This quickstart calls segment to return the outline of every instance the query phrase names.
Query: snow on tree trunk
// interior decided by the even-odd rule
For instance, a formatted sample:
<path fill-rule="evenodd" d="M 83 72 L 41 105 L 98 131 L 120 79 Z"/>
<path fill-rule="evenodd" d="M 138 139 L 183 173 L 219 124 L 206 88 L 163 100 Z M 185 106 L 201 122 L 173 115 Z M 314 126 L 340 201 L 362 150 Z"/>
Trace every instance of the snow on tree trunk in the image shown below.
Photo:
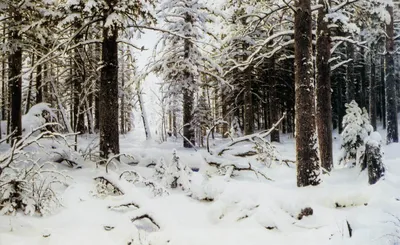
<path fill-rule="evenodd" d="M 365 141 L 365 153 L 362 168 L 363 171 L 366 167 L 368 170 L 368 176 L 369 184 L 375 184 L 380 178 L 384 176 L 385 169 L 382 160 L 381 141 L 381 137 L 379 133 L 377 132 L 373 132 Z"/>
<path fill-rule="evenodd" d="M 296 151 L 297 173 L 297 186 L 302 187 L 302 186 L 317 185 L 320 183 L 320 171 L 318 153 L 317 139 L 315 129 L 315 107 L 314 84 L 312 72 L 312 26 L 311 5 L 310 0 L 296 0 L 295 5 L 296 10 L 295 15 L 295 22 L 294 24 L 295 32 L 294 36 L 295 40 L 295 101 L 296 112 L 295 116 L 296 128 Z"/>
<path fill-rule="evenodd" d="M 398 127 L 397 110 L 396 91 L 396 87 L 394 60 L 394 35 L 393 12 L 393 6 L 387 6 L 387 10 L 390 16 L 390 23 L 386 23 L 386 32 L 387 36 L 386 41 L 386 54 L 385 61 L 386 83 L 386 110 L 387 132 L 387 144 L 394 142 L 398 142 Z"/>
<path fill-rule="evenodd" d="M 146 111 L 143 100 L 142 93 L 141 91 L 138 91 L 138 101 L 141 111 L 141 115 L 144 127 L 145 134 L 146 138 L 146 140 L 148 140 L 152 138 L 151 133 L 149 126 L 148 118 L 146 112 Z"/>
<path fill-rule="evenodd" d="M 116 26 L 112 26 L 108 27 L 103 27 L 102 56 L 102 65 L 100 81 L 99 101 L 100 137 L 100 145 L 101 157 L 107 158 L 110 153 L 115 154 L 119 154 L 119 141 L 118 118 L 118 46 L 117 42 L 118 34 L 118 30 Z M 112 5 L 115 4 L 112 0 L 107 0 L 108 5 Z"/>
<path fill-rule="evenodd" d="M 317 109 L 316 120 L 318 136 L 319 150 L 319 155 L 322 167 L 329 171 L 330 171 L 333 165 L 332 154 L 332 118 L 331 95 L 330 66 L 329 61 L 331 56 L 330 51 L 331 44 L 330 41 L 330 33 L 328 27 L 328 23 L 326 20 L 326 15 L 329 3 L 324 0 L 319 0 L 319 3 L 325 7 L 318 10 L 317 31 L 316 58 L 317 77 L 316 86 L 316 105 Z"/>

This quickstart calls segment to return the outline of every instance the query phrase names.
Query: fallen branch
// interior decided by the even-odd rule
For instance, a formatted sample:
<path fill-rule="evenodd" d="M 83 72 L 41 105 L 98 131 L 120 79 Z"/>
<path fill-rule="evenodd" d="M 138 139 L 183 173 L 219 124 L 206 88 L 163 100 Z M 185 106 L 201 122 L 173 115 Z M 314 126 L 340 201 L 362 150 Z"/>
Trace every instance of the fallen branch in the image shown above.
<path fill-rule="evenodd" d="M 248 162 L 249 166 L 247 167 L 239 167 L 234 164 L 222 165 L 218 163 L 214 162 L 209 162 L 207 163 L 211 166 L 215 166 L 218 168 L 225 168 L 229 167 L 233 168 L 233 171 L 250 171 L 254 172 L 256 176 L 260 175 L 266 179 L 270 181 L 274 181 L 274 180 L 268 177 L 263 173 L 257 169 L 253 168 L 251 164 L 249 163 Z"/>
<path fill-rule="evenodd" d="M 215 128 L 216 127 L 222 124 L 229 124 L 225 121 L 217 121 L 211 128 L 208 133 L 207 136 L 206 144 L 207 150 L 211 155 L 211 152 L 209 146 L 209 137 L 211 133 Z"/>
<path fill-rule="evenodd" d="M 129 208 L 133 206 L 134 207 L 138 209 L 141 207 L 137 204 L 133 202 L 129 202 L 131 203 L 126 203 L 114 206 L 108 206 L 108 208 L 113 210 L 123 208 Z"/>
<path fill-rule="evenodd" d="M 220 156 L 231 147 L 239 143 L 246 142 L 254 142 L 257 138 L 261 138 L 262 139 L 270 135 L 283 120 L 286 116 L 286 113 L 284 113 L 282 117 L 268 130 L 267 131 L 263 131 L 259 133 L 253 134 L 235 139 L 234 141 L 230 143 L 221 150 L 219 151 L 217 155 Z"/>

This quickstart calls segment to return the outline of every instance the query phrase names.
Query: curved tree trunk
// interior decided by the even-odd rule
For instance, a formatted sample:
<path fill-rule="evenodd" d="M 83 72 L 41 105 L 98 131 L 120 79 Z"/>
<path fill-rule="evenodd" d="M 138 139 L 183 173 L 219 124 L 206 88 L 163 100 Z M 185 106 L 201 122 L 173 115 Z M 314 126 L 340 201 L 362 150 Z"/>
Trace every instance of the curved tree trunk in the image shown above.
<path fill-rule="evenodd" d="M 312 21 L 310 0 L 296 0 L 295 7 L 297 10 L 295 13 L 295 76 L 295 102 L 296 112 L 295 117 L 296 123 L 296 151 L 297 173 L 297 186 L 301 187 L 311 185 L 317 185 L 321 182 L 319 176 L 320 172 L 318 156 L 318 149 L 315 128 L 315 107 L 314 84 L 312 77 Z"/>

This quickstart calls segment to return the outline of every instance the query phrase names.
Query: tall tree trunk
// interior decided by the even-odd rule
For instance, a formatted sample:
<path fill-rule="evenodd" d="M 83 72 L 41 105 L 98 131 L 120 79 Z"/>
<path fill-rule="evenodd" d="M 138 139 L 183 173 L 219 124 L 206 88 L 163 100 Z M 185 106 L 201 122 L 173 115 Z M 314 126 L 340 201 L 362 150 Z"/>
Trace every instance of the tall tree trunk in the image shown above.
<path fill-rule="evenodd" d="M 355 97 L 356 91 L 356 86 L 354 76 L 354 46 L 352 43 L 348 42 L 346 46 L 347 57 L 348 59 L 352 59 L 352 61 L 347 64 L 346 77 L 346 102 L 349 103 L 353 100 L 356 100 L 356 95 Z M 355 102 L 359 103 L 359 100 Z"/>
<path fill-rule="evenodd" d="M 320 182 L 320 170 L 318 156 L 318 150 L 317 139 L 315 129 L 315 104 L 314 83 L 312 77 L 312 20 L 310 0 L 295 0 L 295 7 L 296 8 L 294 25 L 295 31 L 295 77 L 295 108 L 296 113 L 295 117 L 296 123 L 296 151 L 297 173 L 297 186 L 301 187 L 311 185 L 318 185 Z"/>
<path fill-rule="evenodd" d="M 94 88 L 94 105 L 95 103 L 94 114 L 95 118 L 94 125 L 94 130 L 95 132 L 99 132 L 100 126 L 100 118 L 99 114 L 100 100 L 100 77 L 98 77 L 95 82 L 96 82 L 96 84 Z M 101 61 L 101 47 L 100 47 L 96 45 L 95 54 L 95 55 L 97 61 Z"/>
<path fill-rule="evenodd" d="M 191 148 L 195 143 L 195 133 L 192 126 L 191 125 L 193 114 L 192 116 L 193 106 L 193 100 L 194 96 L 193 92 L 188 89 L 184 89 L 183 96 L 183 135 L 185 138 L 183 142 L 185 142 L 183 144 L 185 148 Z"/>
<path fill-rule="evenodd" d="M 386 117 L 386 94 L 385 87 L 386 89 L 385 72 L 385 59 L 382 55 L 381 57 L 381 61 L 380 78 L 380 82 L 381 106 L 381 117 L 383 128 L 384 129 L 386 129 L 387 122 Z"/>
<path fill-rule="evenodd" d="M 118 113 L 118 46 L 117 42 L 118 34 L 118 30 L 116 26 L 110 27 L 103 27 L 102 56 L 102 63 L 100 83 L 99 102 L 100 136 L 100 145 L 101 157 L 106 158 L 111 154 L 119 154 L 120 151 L 119 146 Z M 113 5 L 113 0 L 106 0 L 109 6 Z"/>
<path fill-rule="evenodd" d="M 361 65 L 362 66 L 361 68 L 360 79 L 361 77 L 360 83 L 361 89 L 359 90 L 360 92 L 360 108 L 366 107 L 367 109 L 368 107 L 368 106 L 366 102 L 366 87 L 368 86 L 367 83 L 367 63 L 365 55 L 365 50 L 363 46 L 360 47 Z M 361 36 L 361 40 L 363 43 L 364 39 L 363 36 Z"/>
<path fill-rule="evenodd" d="M 226 99 L 226 95 L 224 90 L 223 87 L 222 87 L 219 94 L 220 94 L 221 101 L 220 99 L 221 111 L 221 116 L 224 121 L 228 122 L 228 125 L 227 123 L 223 123 L 221 127 L 221 132 L 222 138 L 227 138 L 228 136 L 228 129 L 229 125 L 228 118 L 227 104 Z"/>
<path fill-rule="evenodd" d="M 250 76 L 246 76 L 245 87 L 245 89 L 243 93 L 244 97 L 243 119 L 244 129 L 244 135 L 249 135 L 254 133 L 254 115 L 253 110 L 252 89 L 252 82 Z M 248 68 L 245 72 L 246 73 L 250 73 L 249 69 Z"/>
<path fill-rule="evenodd" d="M 84 104 L 85 99 L 83 93 L 83 85 L 85 81 L 85 67 L 83 57 L 84 50 L 82 46 L 76 48 L 73 52 L 74 56 L 73 68 L 73 72 L 74 76 L 73 75 L 74 97 L 74 130 L 81 134 L 85 134 L 84 108 L 85 102 Z M 83 40 L 83 34 L 81 33 L 75 36 L 75 43 L 78 44 Z M 81 24 L 78 20 L 75 24 L 75 29 L 78 30 L 81 28 Z"/>
<path fill-rule="evenodd" d="M 36 91 L 36 104 L 41 103 L 43 101 L 42 86 L 42 65 L 40 64 L 37 66 L 35 83 Z M 41 58 L 41 56 L 37 56 L 38 60 L 42 59 Z"/>
<path fill-rule="evenodd" d="M 6 79 L 6 60 L 3 56 L 2 65 L 2 86 L 1 91 L 2 89 L 1 107 L 1 120 L 5 120 L 6 118 L 6 114 L 7 96 L 7 91 L 6 86 L 7 88 Z M 6 42 L 5 37 L 6 39 L 6 29 L 4 24 L 3 27 L 3 32 L 4 42 Z"/>
<path fill-rule="evenodd" d="M 269 106 L 270 112 L 270 119 L 271 123 L 276 123 L 279 119 L 279 99 L 277 93 L 277 88 L 278 84 L 277 79 L 275 72 L 275 58 L 276 57 L 272 56 L 270 62 L 269 72 L 270 88 L 270 103 L 269 101 L 270 107 Z M 271 142 L 280 142 L 279 128 L 277 127 L 272 131 L 270 136 Z"/>
<path fill-rule="evenodd" d="M 30 107 L 31 98 L 31 94 L 33 79 L 33 70 L 30 75 L 28 89 L 26 101 L 25 114 L 29 111 Z M 31 67 L 34 66 L 35 62 L 35 56 L 36 55 L 32 54 L 31 63 Z"/>
<path fill-rule="evenodd" d="M 193 74 L 186 72 L 185 77 L 186 79 L 185 83 L 188 88 L 183 88 L 183 135 L 185 139 L 183 141 L 183 146 L 186 148 L 192 148 L 195 143 L 195 133 L 194 129 L 191 124 L 193 118 L 192 111 L 193 113 L 194 96 L 194 92 L 191 87 L 195 83 L 194 81 Z M 190 57 L 189 55 L 191 51 L 191 46 L 193 45 L 189 40 L 185 39 L 184 44 L 184 59 L 189 59 Z M 193 23 L 192 17 L 186 12 L 185 19 L 185 23 Z"/>
<path fill-rule="evenodd" d="M 319 0 L 319 3 L 325 7 L 318 10 L 317 31 L 316 58 L 317 77 L 316 86 L 316 104 L 317 110 L 316 120 L 318 136 L 319 150 L 319 155 L 322 167 L 329 171 L 330 171 L 333 166 L 332 151 L 332 117 L 331 94 L 330 66 L 329 61 L 331 56 L 330 51 L 331 44 L 330 39 L 330 33 L 326 19 L 326 15 L 328 8 L 326 4 L 330 5 L 330 3 L 323 0 Z"/>
<path fill-rule="evenodd" d="M 371 45 L 370 64 L 370 75 L 371 73 L 369 80 L 369 114 L 370 112 L 371 125 L 373 126 L 374 130 L 377 130 L 377 120 L 376 99 L 376 77 L 375 56 L 375 50 L 374 45 Z"/>
<path fill-rule="evenodd" d="M 22 75 L 22 50 L 20 45 L 22 38 L 19 33 L 19 30 L 15 29 L 17 27 L 12 27 L 10 33 L 10 37 L 11 41 L 16 46 L 12 53 L 10 53 L 9 58 L 9 76 L 10 80 L 11 100 L 11 132 L 15 132 L 13 138 L 19 138 L 22 134 Z M 16 9 L 12 14 L 12 16 L 14 21 L 13 25 L 17 26 L 16 24 L 20 22 L 22 18 L 19 12 Z"/>
<path fill-rule="evenodd" d="M 386 24 L 386 35 L 387 33 L 386 46 L 385 64 L 386 72 L 386 107 L 387 129 L 387 143 L 398 142 L 397 102 L 396 93 L 396 88 L 394 60 L 394 35 L 393 12 L 393 6 L 387 6 L 387 11 L 389 12 L 391 19 L 390 24 Z"/>
<path fill-rule="evenodd" d="M 121 99 L 120 118 L 120 130 L 121 134 L 125 134 L 126 133 L 125 126 L 125 97 L 124 90 L 125 82 L 125 78 L 124 71 L 125 73 L 124 61 L 125 63 L 124 59 L 120 59 L 122 60 L 121 69 L 121 88 L 122 92 Z M 138 98 L 139 96 L 139 90 L 138 92 Z M 140 100 L 139 103 L 141 102 Z"/>

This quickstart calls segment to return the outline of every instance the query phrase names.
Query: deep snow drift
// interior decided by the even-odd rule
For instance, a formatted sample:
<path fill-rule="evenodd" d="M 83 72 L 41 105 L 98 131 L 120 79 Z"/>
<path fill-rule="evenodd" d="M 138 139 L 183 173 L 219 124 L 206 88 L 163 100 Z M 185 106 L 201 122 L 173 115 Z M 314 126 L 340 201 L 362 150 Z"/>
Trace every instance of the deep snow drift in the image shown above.
<path fill-rule="evenodd" d="M 25 244 L 55 244 L 60 245 L 85 244 L 108 245 L 145 244 L 202 245 L 207 244 L 228 245 L 295 244 L 319 245 L 324 244 L 397 244 L 400 240 L 396 229 L 400 227 L 400 221 L 395 218 L 400 216 L 400 157 L 398 144 L 392 144 L 384 147 L 384 162 L 387 170 L 384 179 L 372 186 L 368 185 L 367 174 L 358 168 L 345 168 L 338 166 L 328 175 L 324 175 L 322 184 L 316 187 L 296 188 L 296 169 L 292 164 L 274 164 L 259 169 L 274 181 L 268 180 L 251 172 L 235 172 L 233 178 L 212 174 L 214 169 L 207 167 L 204 158 L 208 156 L 205 150 L 198 151 L 183 149 L 178 142 L 172 141 L 162 144 L 152 141 L 143 141 L 139 135 L 143 132 L 136 132 L 121 136 L 121 152 L 134 155 L 135 161 L 122 157 L 121 161 L 132 164 L 109 165 L 109 171 L 107 175 L 104 167 L 96 167 L 95 162 L 85 161 L 80 169 L 72 169 L 62 164 L 58 165 L 59 170 L 72 177 L 67 188 L 60 189 L 62 205 L 53 215 L 44 217 L 26 216 L 20 213 L 15 216 L 0 216 L 0 245 Z M 191 174 L 190 191 L 159 187 L 165 191 L 155 195 L 151 186 L 130 183 L 125 180 L 119 180 L 119 175 L 128 170 L 134 170 L 147 179 L 153 179 L 154 167 L 162 157 L 167 164 L 171 161 L 174 147 L 181 162 L 192 168 L 201 168 Z M 100 195 L 97 190 L 98 184 L 93 178 L 103 176 L 115 182 L 124 195 Z M 285 159 L 294 159 L 294 139 L 286 135 L 281 137 L 283 143 L 274 145 Z M 83 151 L 94 140 L 93 136 L 81 136 L 79 140 L 79 146 Z M 134 218 L 147 214 L 155 223 L 146 218 L 131 222 Z M 335 158 L 338 154 L 340 141 L 335 137 Z M 306 208 L 312 208 L 312 215 L 299 215 Z M 223 142 L 216 141 L 214 149 Z M 117 206 L 131 203 L 135 205 Z"/>

